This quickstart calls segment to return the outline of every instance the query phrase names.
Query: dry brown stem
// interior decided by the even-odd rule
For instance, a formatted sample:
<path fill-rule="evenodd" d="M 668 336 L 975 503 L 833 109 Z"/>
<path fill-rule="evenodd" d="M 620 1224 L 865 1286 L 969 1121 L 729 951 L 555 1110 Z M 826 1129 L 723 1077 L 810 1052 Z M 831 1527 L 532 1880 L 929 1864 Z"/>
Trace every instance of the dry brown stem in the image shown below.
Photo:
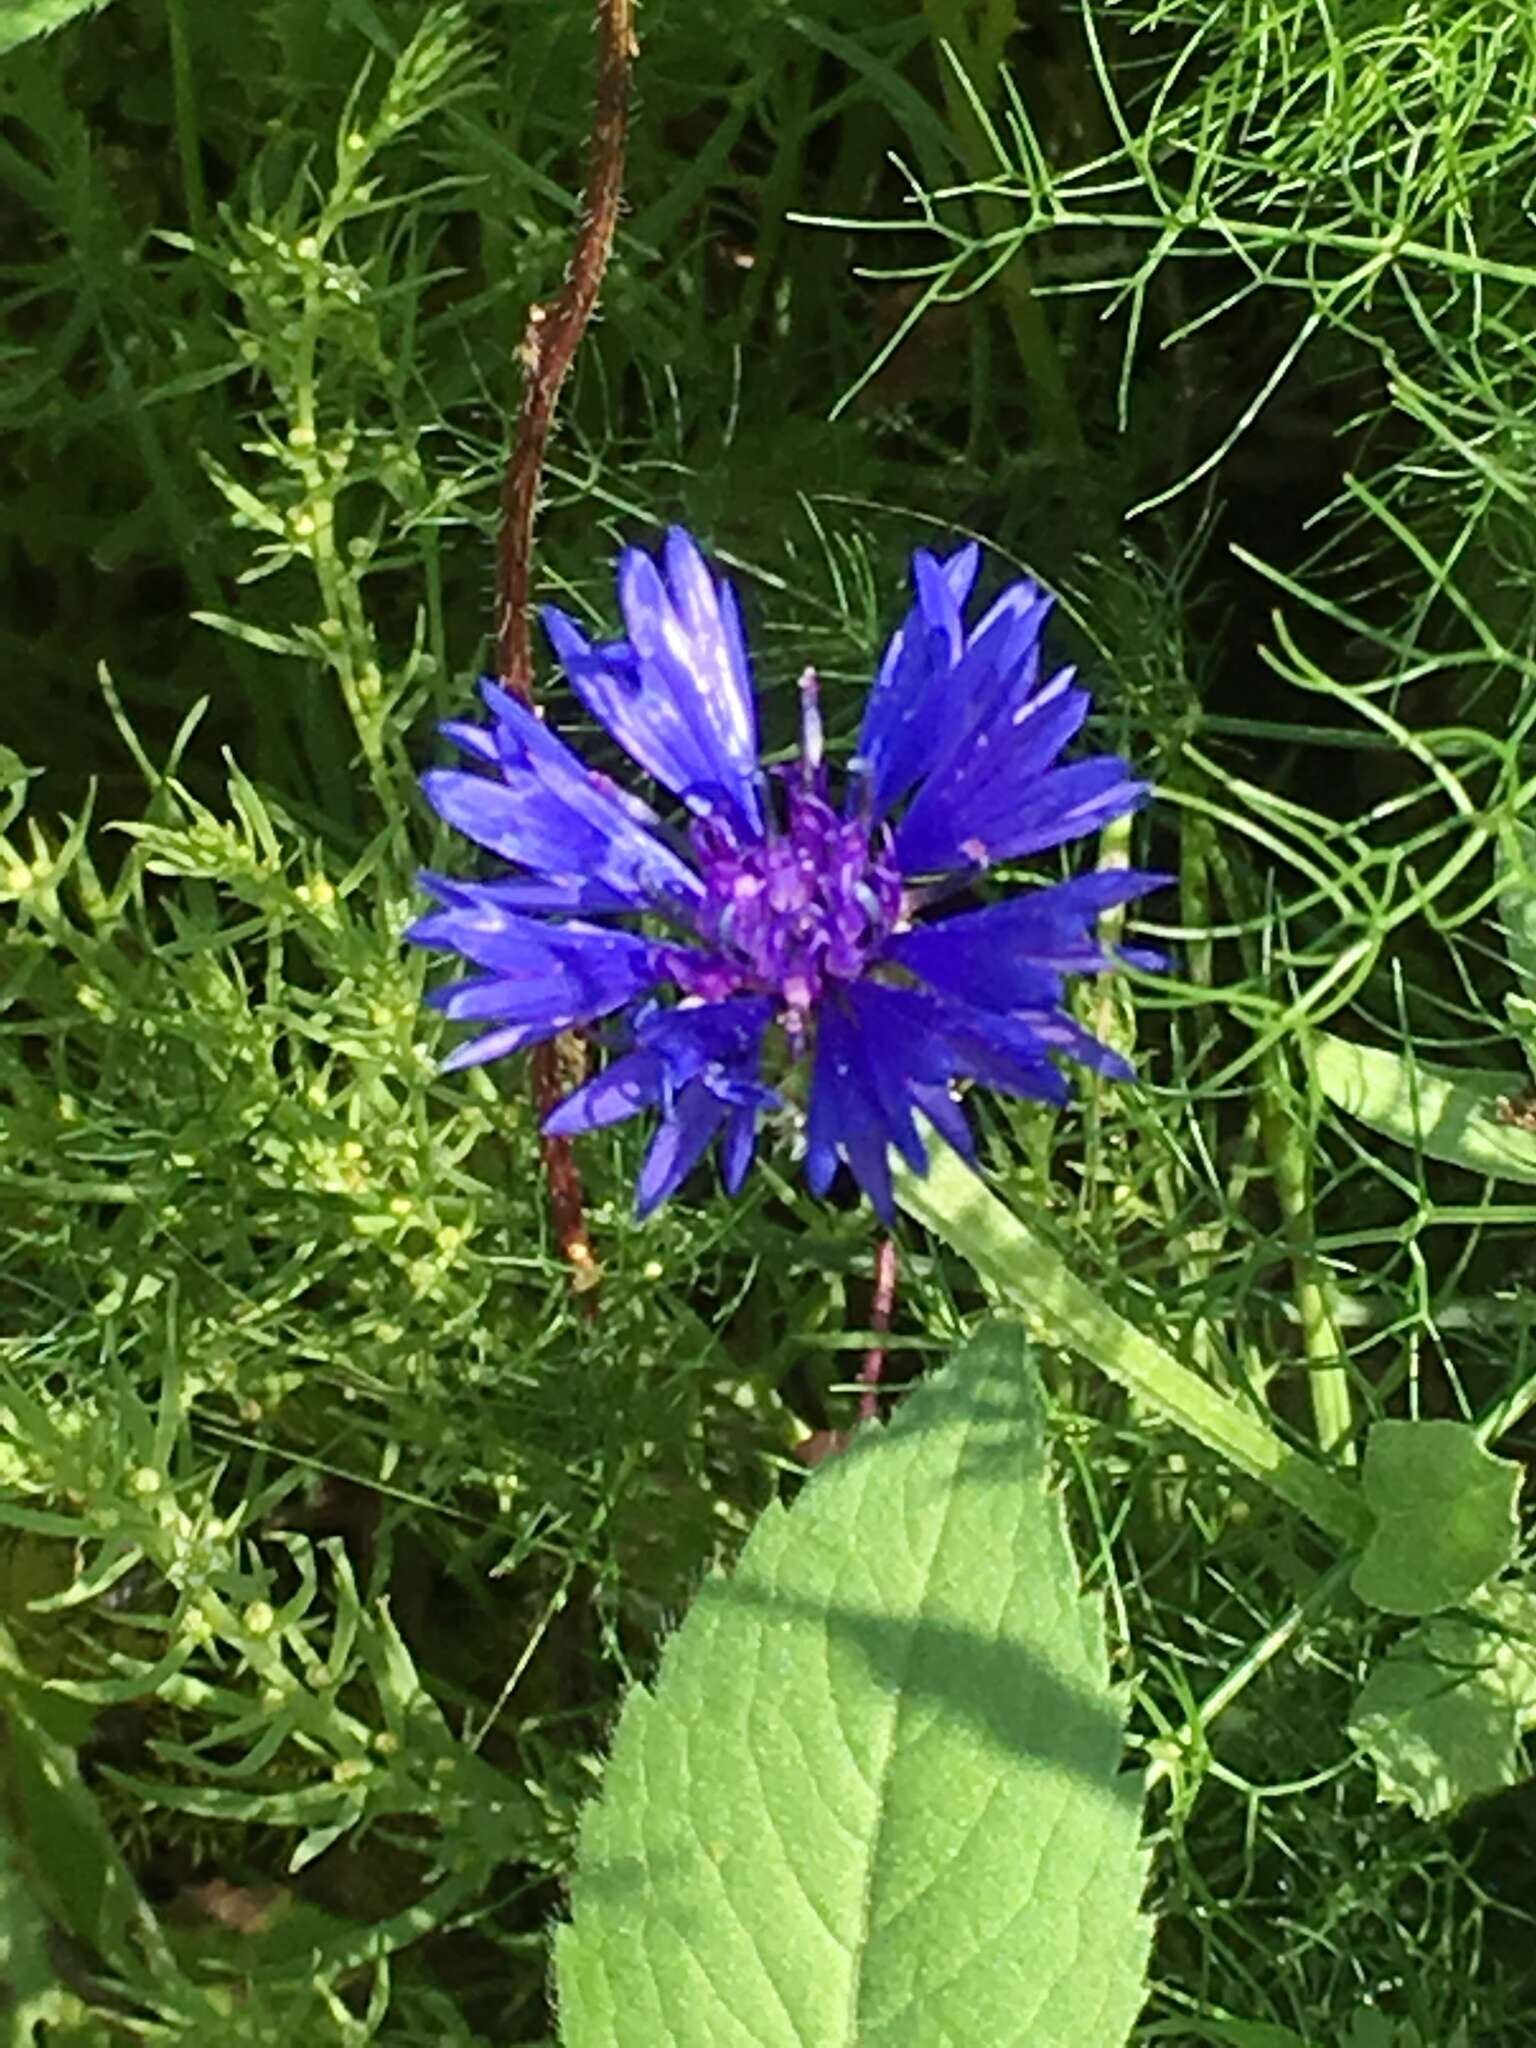
<path fill-rule="evenodd" d="M 530 708 L 534 706 L 531 596 L 533 538 L 544 462 L 559 395 L 598 300 L 613 243 L 621 204 L 631 65 L 636 55 L 633 0 L 599 0 L 597 76 L 580 231 L 560 293 L 551 304 L 532 307 L 520 351 L 524 374 L 521 402 L 503 482 L 497 556 L 496 634 L 498 676 L 505 687 Z M 581 1177 L 568 1139 L 541 1136 L 540 1144 L 556 1237 L 578 1291 L 594 1285 L 599 1274 L 586 1225 Z M 535 1048 L 532 1063 L 535 1105 L 541 1126 L 559 1098 L 581 1080 L 585 1051 L 578 1040 L 568 1038 Z"/>

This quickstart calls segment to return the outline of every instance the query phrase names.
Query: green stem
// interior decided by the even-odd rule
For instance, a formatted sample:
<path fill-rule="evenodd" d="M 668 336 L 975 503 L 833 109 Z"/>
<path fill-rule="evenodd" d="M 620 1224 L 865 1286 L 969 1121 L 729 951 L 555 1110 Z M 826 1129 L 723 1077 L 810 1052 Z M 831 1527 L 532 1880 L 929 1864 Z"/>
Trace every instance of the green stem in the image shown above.
<path fill-rule="evenodd" d="M 1295 1302 L 1308 1374 L 1309 1395 L 1318 1445 L 1326 1453 L 1337 1452 L 1346 1463 L 1354 1463 L 1354 1414 L 1331 1278 L 1312 1247 L 1308 1228 L 1313 1118 L 1302 1128 L 1278 1052 L 1272 1049 L 1261 1062 L 1259 1083 L 1260 1129 L 1289 1252 Z"/>
<path fill-rule="evenodd" d="M 206 241 L 208 221 L 206 195 L 202 171 L 195 85 L 185 15 L 186 0 L 167 0 L 167 22 L 169 34 L 175 125 L 189 232 L 196 241 Z"/>
<path fill-rule="evenodd" d="M 1035 289 L 1032 272 L 1011 202 L 986 187 L 1005 172 L 982 112 L 994 95 L 993 82 L 1007 38 L 1017 24 L 1013 0 L 994 4 L 981 33 L 973 39 L 966 24 L 966 0 L 922 0 L 935 44 L 946 113 L 969 178 L 977 188 L 971 198 L 982 239 L 991 247 L 1016 234 L 1016 251 L 996 275 L 1004 310 L 1028 388 L 1031 409 L 1039 436 L 1065 456 L 1083 452 L 1081 427 L 1057 343 Z"/>
<path fill-rule="evenodd" d="M 895 1177 L 896 1199 L 909 1214 L 960 1252 L 1042 1342 L 1074 1350 L 1148 1406 L 1306 1515 L 1319 1529 L 1345 1544 L 1363 1542 L 1369 1518 L 1354 1486 L 1285 1442 L 1264 1418 L 1208 1384 L 1114 1310 L 1070 1271 L 1062 1257 L 1007 1209 L 961 1161 L 930 1132 L 930 1166 L 924 1178 L 899 1165 Z"/>
<path fill-rule="evenodd" d="M 1352 1560 L 1340 1559 L 1322 1575 L 1307 1596 L 1293 1605 L 1285 1616 L 1225 1674 L 1180 1727 L 1156 1738 L 1149 1746 L 1151 1761 L 1144 1781 L 1148 1792 L 1164 1779 L 1174 1775 L 1193 1750 L 1209 1746 L 1207 1732 L 1212 1722 L 1243 1693 L 1298 1636 L 1305 1625 L 1336 1597 L 1345 1583 Z"/>

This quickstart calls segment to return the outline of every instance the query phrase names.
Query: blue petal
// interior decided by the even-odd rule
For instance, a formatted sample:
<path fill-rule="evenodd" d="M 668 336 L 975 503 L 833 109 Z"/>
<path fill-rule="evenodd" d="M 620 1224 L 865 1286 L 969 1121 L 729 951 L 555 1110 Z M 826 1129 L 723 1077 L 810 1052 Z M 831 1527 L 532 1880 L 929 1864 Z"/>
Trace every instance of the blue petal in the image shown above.
<path fill-rule="evenodd" d="M 571 683 L 591 711 L 639 765 L 701 814 L 723 816 L 738 834 L 758 838 L 763 830 L 755 704 L 739 612 L 731 587 L 713 577 L 690 536 L 678 527 L 667 535 L 664 553 L 665 574 L 640 549 L 626 549 L 619 566 L 619 592 L 628 640 L 594 646 L 568 616 L 551 607 L 543 613 L 546 630 Z"/>
<path fill-rule="evenodd" d="M 631 899 L 603 883 L 581 876 L 561 880 L 549 879 L 498 878 L 484 881 L 445 876 L 430 871 L 419 871 L 417 882 L 442 902 L 471 908 L 484 900 L 506 909 L 528 913 L 570 914 L 584 912 L 590 915 L 633 910 L 636 906 Z"/>
<path fill-rule="evenodd" d="M 1092 705 L 1088 692 L 1074 686 L 1074 670 L 1059 671 L 1042 687 L 1036 687 L 1027 675 L 1019 676 L 1008 689 L 995 693 L 991 705 L 979 709 L 946 750 L 929 755 L 930 766 L 906 816 L 919 821 L 933 811 L 971 814 L 981 805 L 1010 801 L 1016 791 L 1029 788 L 1050 767 L 1083 724 Z"/>
<path fill-rule="evenodd" d="M 843 1155 L 879 1215 L 889 1222 L 895 1214 L 887 1148 L 897 1135 L 887 1113 L 857 1018 L 838 1000 L 824 1004 L 818 1018 L 818 1035 L 807 1121 L 807 1175 L 816 1194 L 824 1193 L 832 1178 L 839 1152 Z M 927 1164 L 913 1127 L 910 1138 Z M 910 1114 L 904 1114 L 904 1123 L 911 1128 Z"/>
<path fill-rule="evenodd" d="M 915 781 L 933 737 L 927 725 L 940 706 L 949 676 L 965 645 L 961 613 L 976 578 L 980 549 L 970 543 L 941 560 L 925 550 L 916 550 L 911 564 L 917 601 L 889 643 L 871 688 L 855 753 L 865 767 L 875 816 L 884 815 Z"/>
<path fill-rule="evenodd" d="M 805 1169 L 807 1182 L 813 1194 L 819 1198 L 827 1193 L 836 1174 L 840 1156 L 840 1139 L 844 1114 L 838 1077 L 830 1060 L 822 1057 L 826 1042 L 826 1016 L 832 1014 L 828 1009 L 822 1019 L 805 1123 L 806 1158 Z"/>
<path fill-rule="evenodd" d="M 913 1082 L 911 1089 L 912 1101 L 956 1153 L 968 1162 L 975 1162 L 975 1142 L 963 1109 L 950 1092 L 948 1085 L 943 1083 Z"/>
<path fill-rule="evenodd" d="M 1002 1092 L 1059 1102 L 1067 1101 L 1070 1090 L 1049 1059 L 1047 1042 L 1034 1027 L 1035 1019 L 1009 1016 L 921 992 L 866 982 L 858 987 L 855 998 L 864 1032 L 871 1041 L 900 1047 L 900 1060 L 908 1081 L 935 1085 L 968 1076 Z M 1040 1012 L 1039 1017 L 1054 1026 L 1056 1013 Z"/>
<path fill-rule="evenodd" d="M 888 943 L 883 957 L 905 968 L 933 986 L 985 1007 L 1008 1010 L 1049 1007 L 1061 1000 L 1063 974 L 1099 972 L 1126 961 L 1140 965 L 1147 957 L 1142 949 L 1105 950 L 1093 933 L 1099 914 L 1166 885 L 1171 877 L 1123 868 L 1092 873 L 898 934 Z"/>
<path fill-rule="evenodd" d="M 479 774 L 456 770 L 431 770 L 421 779 L 427 798 L 450 825 L 501 856 L 555 882 L 600 884 L 636 909 L 655 903 L 686 904 L 697 899 L 702 887 L 692 869 L 652 833 L 624 800 L 526 709 L 492 683 L 481 690 L 495 717 L 496 774 Z"/>
<path fill-rule="evenodd" d="M 951 931 L 960 918 L 918 928 L 891 939 L 882 957 L 906 969 L 934 989 L 995 1010 L 1049 1006 L 1060 1001 L 1064 990 L 1061 976 L 1019 952 L 1011 952 L 988 935 Z"/>
<path fill-rule="evenodd" d="M 474 759 L 493 767 L 500 766 L 500 753 L 495 736 L 489 729 L 460 720 L 452 720 L 439 723 L 438 731 Z"/>
<path fill-rule="evenodd" d="M 427 994 L 427 1003 L 452 1021 L 481 1021 L 493 1019 L 528 1027 L 545 1026 L 552 1032 L 566 1027 L 558 1021 L 548 1022 L 552 1014 L 557 1020 L 561 1013 L 561 989 L 547 982 L 536 984 L 513 981 L 494 973 L 471 977 L 436 988 Z"/>
<path fill-rule="evenodd" d="M 737 1105 L 729 1112 L 720 1148 L 722 1180 L 727 1193 L 733 1196 L 739 1192 L 749 1172 L 755 1154 L 758 1113 L 756 1105 Z"/>
<path fill-rule="evenodd" d="M 447 1073 L 483 1064 L 524 1049 L 547 1038 L 550 1034 L 543 1026 L 512 1025 L 486 1033 L 457 1047 L 440 1062 L 439 1072 Z"/>
<path fill-rule="evenodd" d="M 856 1027 L 854 1064 L 865 1099 L 873 1102 L 887 1137 L 918 1174 L 927 1172 L 927 1155 L 912 1114 L 910 1061 L 905 1047 L 878 1029 L 871 1030 L 869 1014 L 860 1001 L 862 991 L 856 986 L 849 991 L 849 1000 Z"/>
<path fill-rule="evenodd" d="M 564 1099 L 544 1121 L 543 1130 L 548 1135 L 570 1136 L 623 1121 L 658 1103 L 663 1093 L 664 1065 L 656 1054 L 637 1050 L 611 1061 L 603 1071 Z"/>
<path fill-rule="evenodd" d="M 916 805 L 896 829 L 895 852 L 904 873 L 911 875 L 942 873 L 1014 859 L 1086 836 L 1147 801 L 1150 787 L 1133 779 L 1124 760 L 1102 755 L 1052 769 L 1017 787 L 1007 785 L 973 807 L 932 806 L 919 818 Z"/>
<path fill-rule="evenodd" d="M 1040 634 L 1055 600 L 1023 581 L 1006 589 L 968 638 L 962 656 L 924 707 L 924 714 L 915 732 L 906 787 L 954 762 L 968 763 L 975 757 L 974 736 L 1007 719 L 1039 692 Z"/>
<path fill-rule="evenodd" d="M 483 900 L 472 906 L 451 906 L 419 918 L 405 933 L 407 942 L 451 948 L 490 972 L 517 979 L 561 981 L 575 994 L 590 988 L 596 1015 L 632 998 L 657 979 L 651 944 L 638 934 L 573 920 L 552 925 Z"/>
<path fill-rule="evenodd" d="M 447 946 L 488 972 L 433 992 L 427 999 L 453 1019 L 498 1019 L 519 1034 L 515 1044 L 496 1032 L 451 1056 L 452 1067 L 487 1060 L 627 1006 L 656 980 L 650 945 L 636 935 L 577 923 L 549 926 L 486 903 L 471 909 L 454 906 L 419 919 L 405 936 L 416 943 Z"/>
<path fill-rule="evenodd" d="M 1057 1010 L 1052 1012 L 1022 1016 L 1018 1020 L 1040 1044 L 1053 1051 L 1061 1053 L 1111 1079 L 1129 1081 L 1135 1079 L 1135 1069 L 1127 1058 L 1094 1037 L 1063 1012 Z"/>
<path fill-rule="evenodd" d="M 645 1216 L 675 1191 L 722 1125 L 722 1171 L 729 1193 L 737 1192 L 752 1161 L 758 1116 L 779 1099 L 757 1079 L 762 1038 L 773 1011 L 766 998 L 734 998 L 721 1002 L 652 1010 L 635 1021 L 636 1046 L 556 1107 L 543 1126 L 550 1134 L 569 1135 L 619 1121 L 659 1104 L 665 1112 L 637 1186 L 638 1213 Z"/>
<path fill-rule="evenodd" d="M 659 1126 L 647 1152 L 636 1186 L 636 1214 L 642 1220 L 679 1189 L 703 1154 L 728 1114 L 727 1107 L 701 1082 L 691 1083 L 678 1094 L 671 1112 Z"/>
<path fill-rule="evenodd" d="M 711 1003 L 685 1004 L 654 1012 L 637 1027 L 637 1041 L 661 1056 L 676 1086 L 709 1071 L 713 1084 L 754 1082 L 760 1061 L 762 1038 L 775 1008 L 768 998 L 738 997 Z"/>

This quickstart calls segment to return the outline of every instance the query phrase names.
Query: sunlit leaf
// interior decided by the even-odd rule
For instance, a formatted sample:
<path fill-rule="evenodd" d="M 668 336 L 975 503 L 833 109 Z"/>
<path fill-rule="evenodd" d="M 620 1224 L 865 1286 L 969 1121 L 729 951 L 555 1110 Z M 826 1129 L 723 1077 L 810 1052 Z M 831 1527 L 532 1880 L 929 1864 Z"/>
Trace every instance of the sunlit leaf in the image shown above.
<path fill-rule="evenodd" d="M 8 0 L 0 15 L 0 56 L 36 37 L 56 31 L 83 14 L 99 11 L 109 0 Z"/>
<path fill-rule="evenodd" d="M 1526 995 L 1536 995 L 1536 830 L 1512 821 L 1499 832 L 1498 863 L 1500 885 L 1499 906 L 1510 963 Z"/>
<path fill-rule="evenodd" d="M 908 1400 L 886 1432 L 870 1431 L 818 1472 L 793 1510 L 769 1509 L 731 1577 L 708 1585 L 664 1655 L 656 1690 L 630 1694 L 601 1797 L 588 1811 L 557 1961 L 565 2048 L 854 2048 L 929 2048 L 946 2041 L 1026 2048 L 1117 2048 L 1141 2007 L 1147 1940 L 1136 1790 L 1121 1770 L 1124 1703 L 1110 1685 L 1098 1602 L 1084 1599 L 1047 1463 L 1040 1406 L 1023 1334 L 996 1324 Z"/>
<path fill-rule="evenodd" d="M 1505 1105 L 1522 1093 L 1525 1077 L 1511 1070 L 1447 1069 L 1322 1033 L 1313 1045 L 1312 1058 L 1319 1085 L 1328 1099 L 1381 1134 L 1432 1157 L 1485 1175 L 1536 1182 L 1536 1133 L 1501 1120 Z"/>
<path fill-rule="evenodd" d="M 1527 1774 L 1520 1746 L 1520 1733 L 1536 1713 L 1536 1595 L 1520 1586 L 1490 1587 L 1470 1601 L 1465 1614 L 1436 1617 L 1411 1631 L 1370 1672 L 1351 1715 L 1350 1735 L 1375 1763 L 1382 1800 L 1411 1805 L 1421 1818 L 1431 1819 L 1517 1783 Z"/>
<path fill-rule="evenodd" d="M 1517 1534 L 1516 1503 L 1523 1475 L 1520 1465 L 1487 1452 L 1472 1426 L 1450 1420 L 1382 1420 L 1367 1435 L 1361 1486 L 1375 1523 L 1351 1578 L 1359 1598 L 1388 1613 L 1419 1616 L 1457 1605 L 1507 1567 L 1514 1554 Z"/>

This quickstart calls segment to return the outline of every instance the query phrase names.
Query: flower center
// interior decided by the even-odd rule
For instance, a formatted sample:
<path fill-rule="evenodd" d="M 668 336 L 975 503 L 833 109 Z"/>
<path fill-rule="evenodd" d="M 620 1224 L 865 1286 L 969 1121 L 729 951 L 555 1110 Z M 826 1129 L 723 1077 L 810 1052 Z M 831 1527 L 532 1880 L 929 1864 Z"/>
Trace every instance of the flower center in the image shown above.
<path fill-rule="evenodd" d="M 839 817 L 817 788 L 801 783 L 788 787 L 784 825 L 760 841 L 740 846 L 709 819 L 696 821 L 692 833 L 706 896 L 693 915 L 706 952 L 678 949 L 667 965 L 686 992 L 712 1001 L 744 991 L 776 995 L 793 1023 L 816 1005 L 830 981 L 857 979 L 881 945 L 901 912 L 902 882 L 881 832 L 875 844 L 867 822 Z"/>

